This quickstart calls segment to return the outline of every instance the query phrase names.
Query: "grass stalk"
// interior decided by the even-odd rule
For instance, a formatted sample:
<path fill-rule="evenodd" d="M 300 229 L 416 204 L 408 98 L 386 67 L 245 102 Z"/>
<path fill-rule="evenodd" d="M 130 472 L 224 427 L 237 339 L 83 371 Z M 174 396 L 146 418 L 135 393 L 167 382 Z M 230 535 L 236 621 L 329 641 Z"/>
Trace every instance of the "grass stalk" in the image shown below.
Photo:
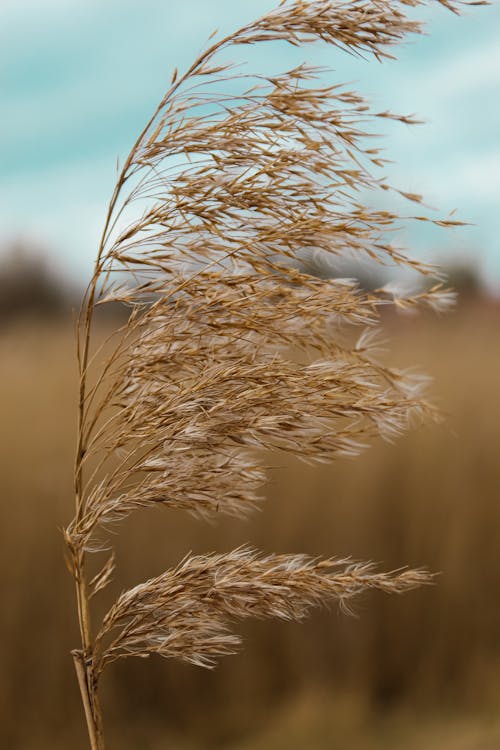
<path fill-rule="evenodd" d="M 91 674 L 86 666 L 86 660 L 81 650 L 72 650 L 72 655 L 79 687 L 88 731 L 91 750 L 105 750 L 104 739 L 102 728 L 102 718 L 99 700 L 97 692 L 92 686 L 92 679 Z"/>
<path fill-rule="evenodd" d="M 297 46 L 326 41 L 332 48 L 381 60 L 392 57 L 388 49 L 422 28 L 407 12 L 408 7 L 426 4 L 426 0 L 353 0 L 341 4 L 327 0 L 292 0 L 209 46 L 182 75 L 173 74 L 169 88 L 126 159 L 111 198 L 93 272 L 79 315 L 77 352 L 79 371 L 78 432 L 74 477 L 75 515 L 65 532 L 76 589 L 81 648 L 72 652 L 92 750 L 104 750 L 104 738 L 98 686 L 102 671 L 117 659 L 155 654 L 207 667 L 238 648 L 241 639 L 231 631 L 235 621 L 251 617 L 301 620 L 313 606 L 336 600 L 345 610 L 353 598 L 371 589 L 398 594 L 433 580 L 425 571 L 401 569 L 381 574 L 371 564 L 302 555 L 263 555 L 245 546 L 227 553 L 189 556 L 173 568 L 120 594 L 93 634 L 89 600 L 113 580 L 114 554 L 89 582 L 86 563 L 89 553 L 110 553 L 101 536 L 139 509 L 166 506 L 204 518 L 223 513 L 243 518 L 259 504 L 265 473 L 258 460 L 261 451 L 284 450 L 310 463 L 357 455 L 375 435 L 392 440 L 417 421 L 437 415 L 423 393 L 424 380 L 382 365 L 373 328 L 380 322 L 381 307 L 445 309 L 454 297 L 439 281 L 407 296 L 387 286 L 369 293 L 354 281 L 323 273 L 346 253 L 408 268 L 432 279 L 435 269 L 413 259 L 390 241 L 406 215 L 361 204 L 361 194 L 388 192 L 423 206 L 422 196 L 394 189 L 378 171 L 387 162 L 372 142 L 372 123 L 386 117 L 410 125 L 415 118 L 375 110 L 356 92 L 323 83 L 325 71 L 302 65 L 274 76 L 241 76 L 217 54 L 275 40 Z M 93 382 L 96 354 L 90 357 L 95 307 L 110 303 L 127 305 L 131 312 Z M 454 227 L 461 222 L 418 215 L 407 219 Z M 125 229 L 118 224 L 136 208 L 137 212 Z M 448 10 L 458 10 L 454 0 L 439 0 Z M 346 341 L 357 326 L 356 342 Z"/>

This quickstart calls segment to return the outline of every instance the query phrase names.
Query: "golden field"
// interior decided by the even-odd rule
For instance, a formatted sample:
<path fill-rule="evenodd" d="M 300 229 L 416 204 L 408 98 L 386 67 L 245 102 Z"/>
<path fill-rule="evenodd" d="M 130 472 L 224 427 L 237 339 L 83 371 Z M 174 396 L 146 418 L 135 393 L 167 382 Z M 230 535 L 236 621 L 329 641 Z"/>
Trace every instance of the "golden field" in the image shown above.
<path fill-rule="evenodd" d="M 392 445 L 378 443 L 358 459 L 315 468 L 278 457 L 281 466 L 270 477 L 267 504 L 248 523 L 228 519 L 213 527 L 169 511 L 135 515 L 116 539 L 119 577 L 102 598 L 103 609 L 113 594 L 173 564 L 188 551 L 227 550 L 246 541 L 266 551 L 305 552 L 376 560 L 385 568 L 420 564 L 441 573 L 433 587 L 400 597 L 368 596 L 357 607 L 357 618 L 335 611 L 316 613 L 305 624 L 263 623 L 244 625 L 245 650 L 210 672 L 159 660 L 124 662 L 106 674 L 103 693 L 110 749 L 133 750 L 225 748 L 232 750 L 394 750 L 491 750 L 500 747 L 500 312 L 497 305 L 466 305 L 445 319 L 407 318 L 386 321 L 392 339 L 391 362 L 418 367 L 434 375 L 434 398 L 449 415 L 444 424 L 424 427 Z M 78 645 L 72 582 L 64 566 L 60 530 L 72 513 L 71 479 L 74 441 L 75 370 L 72 325 L 25 322 L 6 327 L 0 334 L 1 473 L 2 585 L 0 708 L 0 746 L 11 749 L 86 747 L 85 729 L 69 651 Z"/>

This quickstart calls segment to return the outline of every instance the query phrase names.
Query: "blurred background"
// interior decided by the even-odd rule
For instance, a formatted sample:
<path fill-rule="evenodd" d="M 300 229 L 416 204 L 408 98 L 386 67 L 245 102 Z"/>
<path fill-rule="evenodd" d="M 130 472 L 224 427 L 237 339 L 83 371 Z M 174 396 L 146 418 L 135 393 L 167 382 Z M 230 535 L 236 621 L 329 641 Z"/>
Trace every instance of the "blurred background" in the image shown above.
<path fill-rule="evenodd" d="M 400 48 L 397 62 L 379 64 L 323 49 L 300 51 L 270 44 L 256 62 L 251 51 L 244 57 L 271 71 L 288 68 L 303 59 L 332 67 L 338 80 L 354 82 L 379 108 L 421 115 L 425 127 L 385 127 L 391 179 L 404 191 L 421 192 L 442 214 L 454 210 L 472 225 L 452 232 L 413 228 L 404 239 L 417 255 L 442 262 L 460 296 L 456 312 L 441 318 L 387 316 L 383 321 L 391 341 L 390 362 L 402 367 L 415 365 L 434 376 L 433 397 L 449 416 L 444 425 L 424 428 L 391 445 L 378 443 L 358 459 L 315 469 L 280 457 L 270 478 L 264 510 L 245 523 L 229 520 L 210 526 L 171 512 L 137 514 L 116 540 L 119 575 L 99 607 L 121 590 L 176 563 L 187 551 L 226 550 L 246 541 L 266 551 L 345 555 L 378 561 L 383 568 L 422 564 L 441 573 L 434 587 L 396 598 L 373 594 L 356 605 L 357 617 L 347 617 L 333 607 L 300 625 L 271 622 L 244 624 L 245 650 L 210 672 L 155 659 L 119 664 L 104 677 L 103 698 L 109 747 L 122 749 L 341 750 L 493 750 L 500 747 L 500 245 L 500 5 L 467 10 L 460 19 L 435 6 L 418 14 L 427 20 L 429 34 Z M 75 434 L 76 374 L 73 315 L 90 270 L 117 168 L 165 88 L 174 67 L 184 68 L 216 26 L 224 33 L 274 6 L 272 0 L 235 4 L 226 0 L 172 2 L 96 0 L 2 0 L 0 7 L 0 99 L 2 104 L 0 178 L 0 431 L 2 612 L 0 616 L 0 745 L 13 750 L 85 747 L 87 739 L 69 650 L 78 645 L 73 588 L 64 564 L 60 531 L 72 513 L 72 468 Z M 357 270 L 366 286 L 385 282 L 369 269 Z"/>

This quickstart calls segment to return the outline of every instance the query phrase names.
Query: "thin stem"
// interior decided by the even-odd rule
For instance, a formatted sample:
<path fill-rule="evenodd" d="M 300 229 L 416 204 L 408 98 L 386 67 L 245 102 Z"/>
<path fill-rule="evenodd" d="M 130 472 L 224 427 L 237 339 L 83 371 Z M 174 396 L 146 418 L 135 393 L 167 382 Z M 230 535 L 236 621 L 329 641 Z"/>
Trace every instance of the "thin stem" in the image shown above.
<path fill-rule="evenodd" d="M 85 660 L 82 652 L 78 650 L 71 651 L 73 657 L 77 678 L 80 689 L 84 709 L 91 748 L 91 750 L 104 750 L 104 740 L 103 735 L 100 709 L 96 692 L 92 690 L 89 684 L 89 671 L 85 664 Z"/>

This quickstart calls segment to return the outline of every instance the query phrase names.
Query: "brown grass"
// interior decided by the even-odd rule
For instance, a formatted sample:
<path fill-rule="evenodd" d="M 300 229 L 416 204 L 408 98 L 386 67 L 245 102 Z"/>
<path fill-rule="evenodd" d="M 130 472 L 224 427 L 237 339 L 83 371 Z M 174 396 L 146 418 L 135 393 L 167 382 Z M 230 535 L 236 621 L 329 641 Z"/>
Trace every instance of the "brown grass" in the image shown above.
<path fill-rule="evenodd" d="M 380 61 L 391 56 L 389 49 L 423 28 L 407 11 L 426 0 L 353 0 L 339 5 L 328 0 L 285 0 L 269 13 L 208 46 L 184 73 L 174 72 L 168 89 L 126 158 L 110 200 L 93 270 L 77 322 L 78 418 L 74 481 L 75 516 L 64 530 L 68 568 L 74 579 L 81 647 L 72 651 L 92 750 L 105 750 L 99 687 L 103 671 L 112 662 L 132 656 L 162 655 L 209 668 L 241 642 L 232 625 L 249 617 L 301 620 L 311 607 L 337 600 L 343 608 L 352 597 L 373 589 L 397 594 L 433 580 L 425 571 L 398 568 L 386 574 L 347 559 L 317 559 L 295 554 L 259 554 L 246 547 L 222 554 L 188 556 L 181 564 L 122 593 L 104 616 L 97 616 L 93 601 L 112 582 L 117 561 L 110 532 L 137 509 L 163 506 L 200 516 L 245 515 L 257 506 L 265 479 L 258 452 L 279 450 L 310 463 L 359 454 L 373 436 L 393 440 L 418 422 L 438 414 L 423 394 L 426 379 L 381 363 L 375 332 L 383 309 L 446 308 L 454 300 L 433 267 L 413 259 L 393 241 L 394 233 L 409 221 L 428 222 L 441 227 L 460 226 L 460 221 L 373 207 L 376 195 L 397 193 L 403 200 L 423 205 L 422 196 L 393 188 L 379 169 L 387 163 L 372 140 L 372 125 L 387 117 L 411 125 L 413 117 L 374 110 L 361 96 L 338 83 L 324 84 L 321 71 L 305 64 L 271 76 L 242 74 L 220 54 L 256 44 L 283 41 L 298 47 L 318 42 Z M 399 266 L 432 279 L 425 290 L 406 296 L 389 284 L 368 294 L 353 280 L 308 275 L 302 259 L 319 255 L 333 264 L 345 253 Z M 96 309 L 119 302 L 130 307 L 129 319 L 102 346 L 94 334 Z M 97 552 L 103 559 L 93 577 L 89 570 Z M 458 2 L 440 0 L 446 8 L 458 12 Z"/>
<path fill-rule="evenodd" d="M 395 191 L 379 170 L 386 162 L 372 142 L 371 124 L 387 117 L 409 124 L 411 117 L 373 110 L 361 96 L 338 83 L 324 85 L 320 71 L 304 64 L 272 76 L 241 74 L 219 55 L 251 45 L 282 40 L 297 47 L 319 41 L 353 54 L 365 54 L 379 61 L 392 56 L 388 50 L 422 28 L 406 11 L 425 0 L 356 0 L 338 5 L 327 0 L 281 2 L 275 9 L 206 48 L 180 77 L 175 69 L 168 89 L 125 160 L 110 201 L 93 270 L 77 322 L 78 420 L 74 478 L 75 515 L 64 531 L 68 568 L 74 579 L 81 647 L 72 651 L 92 750 L 104 750 L 104 732 L 98 689 L 104 667 L 121 658 L 156 654 L 210 667 L 240 642 L 231 631 L 232 622 L 250 616 L 301 620 L 311 606 L 335 599 L 341 603 L 373 587 L 396 594 L 432 580 L 424 571 L 375 572 L 372 567 L 329 558 L 320 562 L 301 555 L 259 556 L 249 550 L 187 558 L 184 563 L 121 594 L 95 629 L 95 610 L 90 601 L 113 581 L 116 557 L 108 531 L 137 509 L 164 506 L 198 515 L 245 515 L 257 505 L 265 478 L 255 451 L 282 450 L 312 463 L 358 454 L 373 435 L 392 439 L 435 412 L 422 395 L 423 380 L 379 362 L 374 331 L 382 306 L 445 308 L 454 297 L 436 279 L 430 288 L 411 297 L 395 293 L 390 285 L 369 294 L 351 280 L 319 279 L 299 269 L 305 252 L 334 260 L 348 253 L 395 264 L 432 277 L 435 269 L 411 258 L 390 240 L 402 222 L 412 220 L 452 227 L 460 222 L 373 208 L 373 194 Z M 131 315 L 102 348 L 93 335 L 96 308 L 119 302 L 129 305 Z M 89 576 L 89 555 L 107 553 L 100 570 Z M 407 201 L 422 204 L 421 195 L 395 190 Z M 352 341 L 342 333 L 352 326 L 365 326 Z M 288 352 L 297 348 L 305 361 L 297 361 Z M 456 2 L 440 0 L 448 8 L 457 12 Z"/>
<path fill-rule="evenodd" d="M 394 446 L 379 444 L 357 459 L 314 470 L 294 461 L 273 473 L 266 509 L 244 523 L 229 519 L 211 527 L 176 512 L 139 513 L 116 541 L 119 566 L 116 588 L 156 575 L 164 565 L 175 565 L 188 548 L 196 554 L 209 549 L 228 549 L 246 542 L 266 551 L 296 551 L 306 548 L 313 555 L 337 554 L 377 560 L 390 569 L 403 559 L 413 565 L 425 560 L 431 568 L 442 572 L 435 586 L 404 599 L 369 598 L 356 608 L 363 617 L 346 620 L 325 612 L 304 625 L 261 623 L 244 627 L 246 647 L 239 659 L 227 661 L 213 674 L 174 664 L 128 662 L 109 673 L 103 684 L 111 741 L 122 748 L 163 747 L 168 736 L 177 747 L 273 748 L 280 733 L 294 749 L 307 735 L 312 750 L 322 750 L 336 742 L 347 749 L 398 747 L 477 750 L 496 746 L 492 715 L 497 710 L 500 686 L 498 574 L 498 461 L 500 410 L 497 394 L 500 353 L 494 345 L 500 325 L 498 309 L 465 310 L 440 321 L 406 320 L 393 328 L 394 358 L 403 364 L 417 361 L 436 375 L 443 408 L 451 414 L 447 425 L 411 434 Z M 72 331 L 27 327 L 4 332 L 0 341 L 2 434 L 0 458 L 3 492 L 1 562 L 4 578 L 1 626 L 0 734 L 5 747 L 24 750 L 85 745 L 69 652 L 76 636 L 69 578 L 60 565 L 61 545 L 56 531 L 68 521 L 67 495 L 71 488 L 72 416 L 75 388 Z M 112 603 L 106 591 L 100 610 Z"/>

